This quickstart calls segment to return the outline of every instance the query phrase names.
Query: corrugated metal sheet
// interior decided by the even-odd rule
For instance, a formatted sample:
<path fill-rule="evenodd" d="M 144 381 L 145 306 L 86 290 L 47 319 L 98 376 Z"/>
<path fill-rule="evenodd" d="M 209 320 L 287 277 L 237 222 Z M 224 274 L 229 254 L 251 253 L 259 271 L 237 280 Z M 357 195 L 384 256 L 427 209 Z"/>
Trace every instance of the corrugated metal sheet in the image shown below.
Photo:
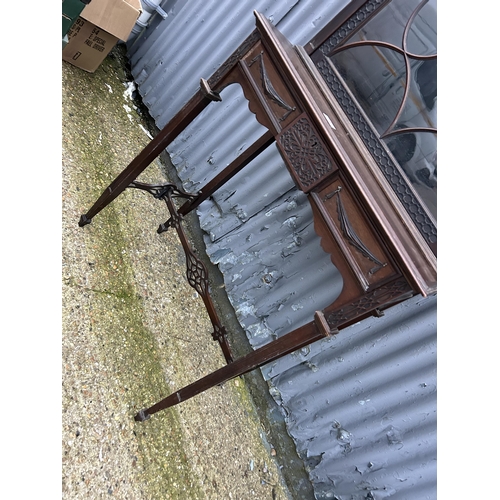
<path fill-rule="evenodd" d="M 254 10 L 261 12 L 273 21 L 293 43 L 304 43 L 330 20 L 349 1 L 343 0 L 325 2 L 321 1 L 277 0 L 247 0 L 236 2 L 229 0 L 190 0 L 183 2 L 165 2 L 160 5 L 170 14 L 165 21 L 158 15 L 152 16 L 150 26 L 129 48 L 133 76 L 139 85 L 141 96 L 159 127 L 163 127 L 197 90 L 200 77 L 208 78 L 230 55 L 233 51 L 255 28 Z"/>
<path fill-rule="evenodd" d="M 362 499 L 369 498 L 436 499 L 436 298 L 416 298 L 388 310 L 383 318 L 372 318 L 344 330 L 336 337 L 312 345 L 309 352 L 295 354 L 266 368 L 265 374 L 273 384 L 272 394 L 283 407 L 287 418 L 287 428 L 295 441 L 299 453 L 308 465 L 317 498 Z"/>
<path fill-rule="evenodd" d="M 304 350 L 284 358 L 262 370 L 287 418 L 289 431 L 308 467 L 317 498 L 435 498 L 435 408 L 435 332 L 436 300 L 417 298 L 389 310 L 384 317 L 363 322 L 343 331 L 334 339 L 317 343 Z M 206 234 L 207 253 L 222 271 L 228 295 L 253 347 L 257 347 L 310 320 L 315 311 L 331 303 L 342 289 L 342 279 L 323 250 L 313 228 L 311 210 L 305 195 L 296 189 L 274 144 L 199 208 L 200 223 Z M 255 27 L 253 9 L 264 12 L 293 43 L 306 44 L 348 1 L 267 0 L 243 1 L 170 0 L 161 4 L 170 15 L 164 20 L 153 14 L 150 25 L 129 48 L 132 70 L 145 104 L 161 129 L 198 89 L 200 77 L 208 78 Z M 167 149 L 186 189 L 195 190 L 225 167 L 264 132 L 264 128 L 256 122 L 238 85 L 229 87 L 222 92 L 223 103 L 213 103 Z"/>

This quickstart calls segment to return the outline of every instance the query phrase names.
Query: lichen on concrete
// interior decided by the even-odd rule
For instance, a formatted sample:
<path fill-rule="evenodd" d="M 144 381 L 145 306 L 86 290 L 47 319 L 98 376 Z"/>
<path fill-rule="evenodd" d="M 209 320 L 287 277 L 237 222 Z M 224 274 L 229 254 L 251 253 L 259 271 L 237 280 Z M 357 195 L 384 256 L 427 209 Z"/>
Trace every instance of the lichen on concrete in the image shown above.
<path fill-rule="evenodd" d="M 63 217 L 62 266 L 63 291 L 62 380 L 62 494 L 65 499 L 119 498 L 124 499 L 287 499 L 291 494 L 284 485 L 275 451 L 268 444 L 243 378 L 227 382 L 173 408 L 154 415 L 146 422 L 135 422 L 133 417 L 138 411 L 224 364 L 222 353 L 211 337 L 211 325 L 201 299 L 186 282 L 184 254 L 174 231 L 157 235 L 156 226 L 168 218 L 166 207 L 146 193 L 128 189 L 83 228 L 78 227 L 78 221 L 110 182 L 150 141 L 143 129 L 148 124 L 126 92 L 128 79 L 122 49 L 117 47 L 93 75 L 63 62 L 62 72 L 62 213 Z M 147 181 L 165 181 L 160 163 L 155 161 L 139 179 Z"/>

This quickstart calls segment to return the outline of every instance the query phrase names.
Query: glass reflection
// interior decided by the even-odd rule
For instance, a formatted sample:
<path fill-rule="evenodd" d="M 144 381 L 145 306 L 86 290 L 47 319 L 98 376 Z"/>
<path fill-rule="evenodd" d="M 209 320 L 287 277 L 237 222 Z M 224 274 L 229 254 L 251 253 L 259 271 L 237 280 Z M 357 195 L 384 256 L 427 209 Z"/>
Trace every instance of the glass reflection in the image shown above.
<path fill-rule="evenodd" d="M 421 199 L 436 219 L 437 213 L 436 199 L 437 191 L 437 51 L 436 0 L 395 0 L 390 3 L 340 46 L 336 47 L 329 56 L 338 72 L 354 96 Z"/>

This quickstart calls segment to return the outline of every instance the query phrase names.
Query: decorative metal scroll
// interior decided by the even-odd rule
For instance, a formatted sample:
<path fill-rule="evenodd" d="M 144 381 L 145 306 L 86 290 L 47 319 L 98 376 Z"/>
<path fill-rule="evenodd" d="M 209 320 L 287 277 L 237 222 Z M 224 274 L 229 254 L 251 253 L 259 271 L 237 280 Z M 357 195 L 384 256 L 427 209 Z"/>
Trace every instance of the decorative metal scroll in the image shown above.
<path fill-rule="evenodd" d="M 128 188 L 133 188 L 143 190 L 149 193 L 158 199 L 164 199 L 168 194 L 173 197 L 182 198 L 192 201 L 201 193 L 193 193 L 187 192 L 178 187 L 174 184 L 170 183 L 160 184 L 153 184 L 145 183 L 137 181 L 134 181 L 129 184 Z"/>
<path fill-rule="evenodd" d="M 187 270 L 186 274 L 189 284 L 197 291 L 199 295 L 203 297 L 208 291 L 208 274 L 206 268 L 201 260 L 196 257 L 192 252 L 186 252 L 186 258 Z"/>
<path fill-rule="evenodd" d="M 278 121 L 283 121 L 297 108 L 291 106 L 287 103 L 284 100 L 278 93 L 275 89 L 267 73 L 264 63 L 263 52 L 260 52 L 257 56 L 252 59 L 248 64 L 249 67 L 253 65 L 253 63 L 259 60 L 261 78 L 264 91 L 274 102 L 287 111 Z"/>

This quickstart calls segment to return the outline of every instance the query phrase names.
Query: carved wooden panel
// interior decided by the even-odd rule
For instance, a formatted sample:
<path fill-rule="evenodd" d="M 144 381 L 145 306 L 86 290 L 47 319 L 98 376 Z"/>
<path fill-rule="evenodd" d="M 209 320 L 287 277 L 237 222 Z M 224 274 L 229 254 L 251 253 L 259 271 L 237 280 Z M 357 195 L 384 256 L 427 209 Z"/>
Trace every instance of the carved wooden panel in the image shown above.
<path fill-rule="evenodd" d="M 330 312 L 328 307 L 325 311 L 325 317 L 329 327 L 333 329 L 341 327 L 358 320 L 372 313 L 379 308 L 386 308 L 392 304 L 405 300 L 413 295 L 411 288 L 405 280 L 400 278 L 377 288 L 370 293 L 365 294 L 357 300 L 340 307 Z"/>
<path fill-rule="evenodd" d="M 254 30 L 235 51 L 217 70 L 208 80 L 208 84 L 212 87 L 216 86 L 224 76 L 228 73 L 238 64 L 241 59 L 260 39 L 260 35 L 258 30 Z"/>
<path fill-rule="evenodd" d="M 314 201 L 321 212 L 337 244 L 363 289 L 368 290 L 374 286 L 394 277 L 398 274 L 392 262 L 391 257 L 379 238 L 374 227 L 368 221 L 364 212 L 355 199 L 350 188 L 341 177 L 337 176 L 334 180 L 317 192 L 312 194 Z"/>
<path fill-rule="evenodd" d="M 385 177 L 393 188 L 396 194 L 419 230 L 430 246 L 435 250 L 437 241 L 437 230 L 414 193 L 409 187 L 392 158 L 387 152 L 366 119 L 336 76 L 329 63 L 324 60 L 321 60 L 315 64 L 323 76 L 329 88 L 359 133 L 361 138 L 376 161 Z"/>
<path fill-rule="evenodd" d="M 302 115 L 284 131 L 278 138 L 277 144 L 282 155 L 298 187 L 304 192 L 308 192 L 331 174 L 338 169 L 337 165 L 315 128 L 306 115 Z"/>
<path fill-rule="evenodd" d="M 301 111 L 295 99 L 281 77 L 277 68 L 270 57 L 262 43 L 258 43 L 246 56 L 241 65 L 249 80 L 253 87 L 256 94 L 272 122 L 277 133 L 295 118 Z"/>

